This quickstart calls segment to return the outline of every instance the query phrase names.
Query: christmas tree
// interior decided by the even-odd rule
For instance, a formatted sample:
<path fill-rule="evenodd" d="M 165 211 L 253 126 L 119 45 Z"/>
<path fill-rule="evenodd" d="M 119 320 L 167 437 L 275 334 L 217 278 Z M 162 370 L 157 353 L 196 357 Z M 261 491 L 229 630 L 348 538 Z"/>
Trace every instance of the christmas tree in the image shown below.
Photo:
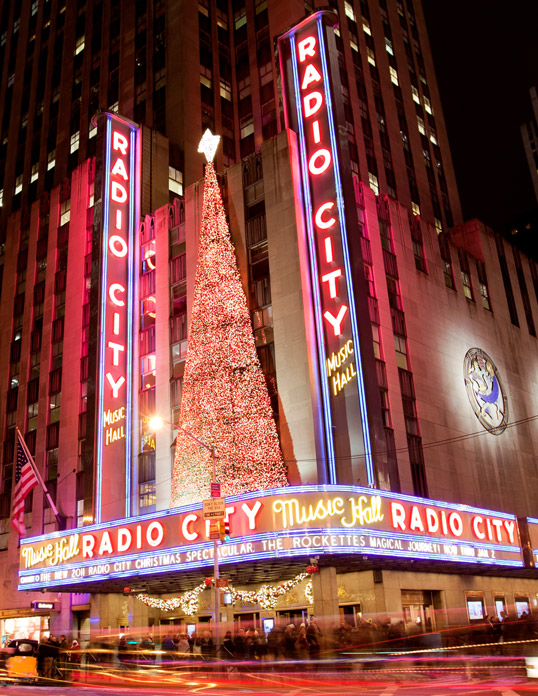
<path fill-rule="evenodd" d="M 179 422 L 180 428 L 178 433 L 172 479 L 171 507 L 199 501 L 208 497 L 212 475 L 212 454 L 183 432 L 182 428 L 215 451 L 217 481 L 221 482 L 222 496 L 287 485 L 286 472 L 281 453 L 266 384 L 258 359 L 246 300 L 227 223 L 214 167 L 208 161 L 205 176 L 202 221 L 200 233 L 198 261 L 194 284 L 193 302 Z"/>

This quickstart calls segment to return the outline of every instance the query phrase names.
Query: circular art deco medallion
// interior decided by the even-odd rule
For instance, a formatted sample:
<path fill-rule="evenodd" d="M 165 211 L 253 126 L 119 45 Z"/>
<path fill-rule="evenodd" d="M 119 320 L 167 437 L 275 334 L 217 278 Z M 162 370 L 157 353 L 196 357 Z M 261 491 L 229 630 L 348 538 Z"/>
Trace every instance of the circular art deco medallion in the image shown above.
<path fill-rule="evenodd" d="M 482 350 L 478 348 L 471 348 L 466 354 L 464 361 L 464 377 L 468 398 L 475 414 L 484 428 L 493 434 L 499 435 L 506 429 L 508 416 L 508 405 L 506 395 L 497 368 L 489 356 Z"/>

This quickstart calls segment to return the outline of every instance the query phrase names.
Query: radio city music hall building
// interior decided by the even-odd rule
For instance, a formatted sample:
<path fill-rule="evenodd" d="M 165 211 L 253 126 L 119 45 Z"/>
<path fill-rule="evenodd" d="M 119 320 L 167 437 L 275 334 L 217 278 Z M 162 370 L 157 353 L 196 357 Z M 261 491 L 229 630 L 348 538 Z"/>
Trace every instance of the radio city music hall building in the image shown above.
<path fill-rule="evenodd" d="M 410 4 L 342 4 L 337 32 L 333 12 L 316 12 L 290 29 L 269 2 L 271 37 L 278 36 L 277 55 L 271 57 L 272 74 L 281 74 L 284 123 L 264 131 L 263 119 L 254 126 L 251 155 L 243 137 L 232 158 L 226 138 L 217 159 L 224 204 L 252 316 L 254 336 L 276 416 L 290 486 L 226 498 L 232 540 L 219 546 L 221 576 L 244 592 L 294 579 L 308 566 L 318 565 L 320 571 L 296 583 L 273 607 L 240 599 L 221 610 L 222 618 L 262 628 L 264 618 L 289 620 L 310 615 L 353 623 L 358 615 L 416 620 L 437 629 L 479 619 L 487 613 L 535 611 L 538 588 L 533 567 L 536 552 L 535 465 L 537 273 L 535 263 L 477 221 L 462 222 L 424 29 L 417 87 L 391 64 L 406 54 L 402 17 L 411 29 L 422 26 Z M 2 284 L 1 371 L 8 391 L 0 406 L 4 424 L 2 546 L 0 561 L 6 578 L 0 613 L 3 635 L 76 631 L 88 639 L 90 625 L 97 630 L 204 621 L 212 614 L 210 591 L 201 591 L 195 613 L 160 609 L 157 601 L 175 598 L 213 574 L 213 549 L 200 502 L 169 510 L 174 431 L 151 431 L 147 415 L 157 413 L 178 422 L 204 183 L 192 131 L 183 142 L 185 193 L 163 206 L 170 163 L 165 137 L 122 116 L 106 110 L 93 121 L 95 157 L 84 159 L 37 201 L 7 216 Z M 28 536 L 19 543 L 9 521 L 15 425 L 19 425 L 65 519 L 62 531 L 36 488 L 27 503 Z M 257 3 L 254 24 L 234 19 L 234 40 L 258 27 Z M 359 114 L 370 106 L 380 118 L 374 138 L 367 135 L 369 119 Z M 203 5 L 195 18 L 201 28 L 221 10 Z M 430 178 L 422 141 L 443 166 Z M 424 116 L 415 114 L 415 90 Z M 154 601 L 138 601 L 138 591 Z M 263 83 L 252 88 L 260 98 Z M 409 127 L 410 112 L 419 126 Z"/>

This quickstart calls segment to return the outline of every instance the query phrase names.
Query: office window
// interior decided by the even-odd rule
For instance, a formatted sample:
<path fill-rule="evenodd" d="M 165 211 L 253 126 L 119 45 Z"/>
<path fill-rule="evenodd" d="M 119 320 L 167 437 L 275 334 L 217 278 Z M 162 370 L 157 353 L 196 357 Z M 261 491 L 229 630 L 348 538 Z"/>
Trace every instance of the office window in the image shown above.
<path fill-rule="evenodd" d="M 443 234 L 438 237 L 441 258 L 442 260 L 445 284 L 448 288 L 455 290 L 455 284 L 452 265 L 450 250 L 447 239 Z"/>
<path fill-rule="evenodd" d="M 430 115 L 433 115 L 433 112 L 430 101 L 429 100 L 425 95 L 423 98 L 425 111 Z"/>
<path fill-rule="evenodd" d="M 70 199 L 67 200 L 60 204 L 60 226 L 64 225 L 70 221 Z"/>
<path fill-rule="evenodd" d="M 529 333 L 529 334 L 536 337 L 536 331 L 528 292 L 524 273 L 520 254 L 517 248 L 513 247 L 513 254 L 519 286 Z"/>
<path fill-rule="evenodd" d="M 381 360 L 383 359 L 381 345 L 381 340 L 380 329 L 377 325 L 372 323 L 371 326 L 372 330 L 373 346 L 374 354 L 375 358 Z"/>
<path fill-rule="evenodd" d="M 495 240 L 500 267 L 509 311 L 512 324 L 519 327 L 519 322 L 512 285 L 504 248 L 504 242 L 499 234 L 495 234 Z"/>
<path fill-rule="evenodd" d="M 372 173 L 373 172 L 368 172 L 369 184 L 370 188 L 374 191 L 375 195 L 379 195 L 379 184 L 377 176 Z"/>
<path fill-rule="evenodd" d="M 70 154 L 72 154 L 78 150 L 79 149 L 80 137 L 80 131 L 75 132 L 72 136 L 71 134 L 70 145 Z"/>
<path fill-rule="evenodd" d="M 220 82 L 220 96 L 228 101 L 232 101 L 232 90 L 231 85 L 228 81 L 221 79 Z"/>
<path fill-rule="evenodd" d="M 76 39 L 76 42 L 74 54 L 75 56 L 79 54 L 84 50 L 85 46 L 85 36 L 83 35 Z"/>
<path fill-rule="evenodd" d="M 427 271 L 423 240 L 422 232 L 418 218 L 412 218 L 410 222 L 412 243 L 416 269 L 426 273 Z"/>
<path fill-rule="evenodd" d="M 353 21 L 356 21 L 356 19 L 354 11 L 352 5 L 346 0 L 345 0 L 344 4 L 344 8 L 346 16 Z"/>
<path fill-rule="evenodd" d="M 491 304 L 489 294 L 486 271 L 484 264 L 480 261 L 476 260 L 480 292 L 482 304 L 483 307 L 491 312 Z"/>
<path fill-rule="evenodd" d="M 405 337 L 394 333 L 394 341 L 395 345 L 396 357 L 397 366 L 402 369 L 407 370 L 409 369 L 408 365 L 407 346 L 407 341 Z"/>
<path fill-rule="evenodd" d="M 246 8 L 243 7 L 237 11 L 234 15 L 234 24 L 235 30 L 239 29 L 246 24 L 247 20 L 246 13 Z"/>
<path fill-rule="evenodd" d="M 241 139 L 243 139 L 254 133 L 254 127 L 253 120 L 254 119 L 250 118 L 248 120 L 241 124 L 240 135 Z"/>
<path fill-rule="evenodd" d="M 183 196 L 183 173 L 179 170 L 173 167 L 169 166 L 169 190 L 179 196 Z"/>

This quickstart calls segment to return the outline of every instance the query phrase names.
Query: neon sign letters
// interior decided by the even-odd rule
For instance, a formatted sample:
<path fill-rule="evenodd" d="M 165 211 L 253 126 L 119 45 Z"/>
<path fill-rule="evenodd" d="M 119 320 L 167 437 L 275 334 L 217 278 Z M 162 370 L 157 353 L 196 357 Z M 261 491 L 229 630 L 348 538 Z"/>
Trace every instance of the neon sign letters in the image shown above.
<path fill-rule="evenodd" d="M 135 249 L 134 236 L 138 212 L 138 127 L 114 114 L 106 113 L 106 128 L 102 199 L 102 212 L 100 339 L 98 385 L 98 426 L 97 431 L 96 468 L 95 519 L 99 521 L 118 517 L 118 501 L 125 501 L 124 515 L 131 515 L 131 451 L 133 328 L 134 304 L 136 277 L 135 272 Z"/>
<path fill-rule="evenodd" d="M 333 106 L 334 73 L 327 45 L 328 16 L 332 22 L 335 14 L 320 10 L 279 38 L 282 77 L 285 88 L 285 105 L 286 125 L 297 132 L 301 179 L 296 185 L 302 194 L 302 201 L 298 201 L 305 222 L 307 250 L 311 293 L 309 300 L 314 318 L 317 348 L 321 406 L 328 476 L 329 483 L 362 481 L 375 486 L 356 313 L 346 228 L 347 224 L 340 170 L 340 146 L 337 135 Z"/>
<path fill-rule="evenodd" d="M 513 515 L 379 491 L 373 496 L 371 489 L 349 486 L 309 486 L 250 493 L 226 498 L 226 518 L 230 523 L 232 542 L 218 547 L 218 554 L 223 563 L 251 562 L 255 560 L 315 553 L 386 555 L 395 558 L 410 558 L 522 567 L 523 563 L 517 520 Z M 21 540 L 19 582 L 19 590 L 53 585 L 78 587 L 80 583 L 140 573 L 173 572 L 211 565 L 213 557 L 213 544 L 209 539 L 209 520 L 204 520 L 201 504 L 139 517 L 94 525 L 53 535 Z"/>

